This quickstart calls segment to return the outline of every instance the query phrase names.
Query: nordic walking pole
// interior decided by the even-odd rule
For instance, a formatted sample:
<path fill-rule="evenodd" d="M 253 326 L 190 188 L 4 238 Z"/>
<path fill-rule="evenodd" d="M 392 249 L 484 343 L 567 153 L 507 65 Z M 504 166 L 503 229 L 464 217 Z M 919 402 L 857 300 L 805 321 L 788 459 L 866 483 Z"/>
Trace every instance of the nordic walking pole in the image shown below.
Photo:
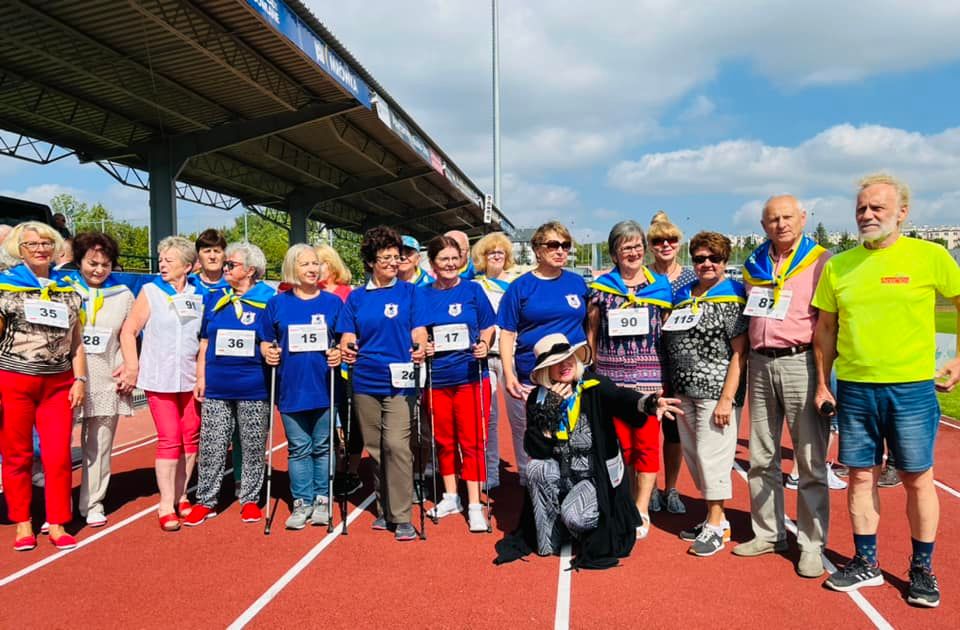
<path fill-rule="evenodd" d="M 276 366 L 271 366 L 270 394 L 270 399 L 268 425 L 267 450 L 266 471 L 266 506 L 268 511 L 264 527 L 264 535 L 270 535 L 273 515 L 276 510 L 271 510 L 270 505 L 272 482 L 272 463 L 273 441 L 274 412 L 276 383 Z M 277 350 L 277 345 L 274 341 L 272 348 Z"/>
<path fill-rule="evenodd" d="M 345 389 L 347 416 L 344 422 L 344 469 L 345 475 L 349 473 L 350 453 L 350 433 L 352 421 L 353 384 L 350 364 L 347 364 L 345 384 Z M 340 498 L 342 525 L 342 535 L 348 535 L 347 510 L 348 495 L 345 491 Z M 355 343 L 351 342 L 347 347 L 352 351 L 356 352 L 357 347 Z"/>
<path fill-rule="evenodd" d="M 481 426 L 483 474 L 484 481 L 483 485 L 485 496 L 486 509 L 485 518 L 487 526 L 487 533 L 492 533 L 492 529 L 490 513 L 490 501 L 487 459 L 487 427 L 483 394 L 484 394 L 484 381 L 483 376 L 486 359 L 477 359 L 478 368 L 479 400 L 480 417 L 479 421 Z M 478 345 L 482 339 L 477 342 Z"/>
<path fill-rule="evenodd" d="M 433 469 L 432 485 L 433 487 L 433 498 L 435 506 L 438 504 L 438 499 L 439 495 L 437 483 L 437 479 L 440 475 L 437 460 L 433 404 L 432 395 L 433 386 L 432 379 L 432 359 L 428 357 L 426 360 L 427 364 L 427 378 L 428 408 L 430 419 L 431 441 L 431 461 Z M 434 513 L 431 519 L 436 526 L 439 520 L 438 510 L 434 510 Z"/>
<path fill-rule="evenodd" d="M 418 482 L 422 494 L 423 487 L 423 469 L 421 415 L 420 409 L 421 405 L 422 393 L 420 385 L 420 374 L 421 368 L 420 364 L 415 362 L 413 366 L 415 396 L 414 407 L 414 421 L 416 434 L 415 471 L 415 482 Z M 425 500 L 421 500 L 420 505 L 420 536 L 421 540 L 426 540 L 425 525 Z M 419 343 L 413 343 L 412 348 L 415 353 L 419 348 Z"/>
<path fill-rule="evenodd" d="M 329 426 L 328 445 L 329 449 L 328 472 L 328 533 L 333 531 L 333 500 L 334 498 L 333 485 L 336 467 L 336 458 L 334 444 L 335 402 L 335 369 L 332 365 L 329 369 L 329 378 L 330 386 L 328 416 Z"/>

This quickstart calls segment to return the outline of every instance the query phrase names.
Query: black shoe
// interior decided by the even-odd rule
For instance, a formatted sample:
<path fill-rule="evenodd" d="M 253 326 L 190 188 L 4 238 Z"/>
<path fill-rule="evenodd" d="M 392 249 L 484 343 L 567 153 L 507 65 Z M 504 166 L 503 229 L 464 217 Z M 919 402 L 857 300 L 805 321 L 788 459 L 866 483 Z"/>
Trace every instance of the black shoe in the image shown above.
<path fill-rule="evenodd" d="M 909 576 L 910 582 L 907 594 L 907 602 L 913 605 L 925 607 L 938 607 L 940 603 L 940 592 L 936 576 L 926 567 L 918 565 L 912 565 L 909 571 Z"/>
<path fill-rule="evenodd" d="M 826 586 L 836 591 L 845 592 L 853 591 L 866 586 L 879 586 L 884 583 L 884 579 L 878 566 L 869 564 L 865 559 L 857 555 L 849 562 L 830 576 L 825 582 Z"/>
<path fill-rule="evenodd" d="M 351 473 L 337 475 L 334 480 L 334 492 L 335 496 L 349 496 L 362 489 L 363 484 L 359 476 Z"/>
<path fill-rule="evenodd" d="M 889 488 L 896 487 L 902 484 L 902 482 L 895 468 L 889 465 L 884 467 L 878 481 L 878 486 L 884 488 Z"/>

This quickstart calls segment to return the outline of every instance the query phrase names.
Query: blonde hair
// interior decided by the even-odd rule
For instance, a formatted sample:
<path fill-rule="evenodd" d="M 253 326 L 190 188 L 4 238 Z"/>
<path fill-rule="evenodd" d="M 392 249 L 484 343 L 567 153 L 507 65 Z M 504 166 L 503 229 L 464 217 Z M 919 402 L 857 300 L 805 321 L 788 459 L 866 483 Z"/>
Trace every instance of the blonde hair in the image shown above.
<path fill-rule="evenodd" d="M 319 260 L 327 264 L 329 276 L 328 282 L 332 281 L 335 284 L 339 284 L 346 285 L 350 283 L 352 275 L 335 249 L 327 244 L 322 243 L 313 247 Z"/>
<path fill-rule="evenodd" d="M 297 274 L 297 260 L 300 255 L 307 251 L 313 252 L 316 257 L 315 248 L 303 243 L 299 243 L 291 246 L 286 253 L 283 260 L 281 268 L 282 282 L 294 285 L 300 284 Z"/>
<path fill-rule="evenodd" d="M 3 241 L 2 245 L 5 251 L 12 257 L 20 262 L 23 258 L 20 254 L 21 239 L 24 232 L 31 231 L 37 233 L 40 238 L 51 240 L 54 245 L 53 256 L 57 256 L 63 251 L 63 238 L 56 230 L 47 224 L 35 221 L 27 221 L 19 224 L 14 227 Z"/>
<path fill-rule="evenodd" d="M 873 185 L 884 184 L 894 187 L 897 193 L 898 199 L 898 203 L 900 207 L 910 207 L 910 202 L 911 192 L 908 185 L 893 175 L 883 172 L 877 172 L 866 175 L 858 181 L 858 194 L 868 187 Z"/>
<path fill-rule="evenodd" d="M 510 269 L 514 264 L 513 250 L 512 243 L 506 235 L 502 232 L 492 232 L 479 239 L 473 246 L 471 254 L 474 264 L 476 270 L 481 273 L 486 273 L 486 254 L 500 247 L 505 252 L 504 271 Z"/>
<path fill-rule="evenodd" d="M 554 383 L 549 374 L 551 366 L 546 366 L 534 371 L 530 378 L 531 382 L 547 388 L 550 388 Z M 578 382 L 582 377 L 585 370 L 585 364 L 575 352 L 572 356 L 575 360 L 576 364 L 573 383 Z"/>
<path fill-rule="evenodd" d="M 158 256 L 168 249 L 174 249 L 179 253 L 181 260 L 187 268 L 187 273 L 189 273 L 197 259 L 197 252 L 194 243 L 181 236 L 167 236 L 158 243 L 157 250 Z"/>
<path fill-rule="evenodd" d="M 681 241 L 683 237 L 682 231 L 672 222 L 664 211 L 660 210 L 655 213 L 651 220 L 650 226 L 647 235 L 647 242 L 648 248 L 654 239 L 663 238 L 676 238 Z"/>

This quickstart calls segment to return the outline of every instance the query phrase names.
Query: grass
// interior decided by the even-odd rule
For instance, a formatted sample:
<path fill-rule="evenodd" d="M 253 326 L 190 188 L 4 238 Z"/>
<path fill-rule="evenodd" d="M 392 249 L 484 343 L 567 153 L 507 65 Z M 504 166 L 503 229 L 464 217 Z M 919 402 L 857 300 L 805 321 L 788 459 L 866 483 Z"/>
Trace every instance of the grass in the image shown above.
<path fill-rule="evenodd" d="M 960 387 L 956 387 L 952 392 L 944 394 L 938 394 L 938 398 L 940 402 L 942 414 L 956 419 L 960 419 Z M 956 311 L 951 308 L 947 310 L 938 309 L 936 313 L 936 329 L 938 333 L 948 333 L 957 334 L 957 320 Z"/>

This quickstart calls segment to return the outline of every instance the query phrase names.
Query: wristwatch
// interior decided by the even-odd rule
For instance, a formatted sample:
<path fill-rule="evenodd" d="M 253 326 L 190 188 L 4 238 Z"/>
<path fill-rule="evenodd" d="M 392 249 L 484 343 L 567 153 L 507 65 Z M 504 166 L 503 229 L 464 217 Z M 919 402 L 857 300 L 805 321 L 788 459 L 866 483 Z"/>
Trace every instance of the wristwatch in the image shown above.
<path fill-rule="evenodd" d="M 75 382 L 77 382 L 88 383 L 88 377 L 86 376 L 75 376 Z"/>

